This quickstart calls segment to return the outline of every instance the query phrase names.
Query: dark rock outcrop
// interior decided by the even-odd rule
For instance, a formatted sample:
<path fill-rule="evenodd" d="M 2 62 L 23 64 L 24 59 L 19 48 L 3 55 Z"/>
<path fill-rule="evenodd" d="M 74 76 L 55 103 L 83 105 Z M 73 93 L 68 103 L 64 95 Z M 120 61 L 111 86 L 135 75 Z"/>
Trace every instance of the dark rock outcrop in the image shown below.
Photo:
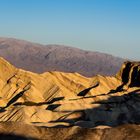
<path fill-rule="evenodd" d="M 119 72 L 116 77 L 120 79 L 122 81 L 122 85 L 124 86 L 131 87 L 140 87 L 140 62 L 135 62 L 127 61 L 126 63 L 125 61 L 121 68 Z"/>

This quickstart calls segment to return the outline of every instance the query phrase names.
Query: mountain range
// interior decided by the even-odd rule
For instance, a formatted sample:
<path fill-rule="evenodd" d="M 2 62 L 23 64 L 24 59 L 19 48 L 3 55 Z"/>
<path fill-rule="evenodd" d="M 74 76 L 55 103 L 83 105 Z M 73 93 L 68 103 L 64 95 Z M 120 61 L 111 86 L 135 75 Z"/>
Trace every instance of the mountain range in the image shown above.
<path fill-rule="evenodd" d="M 114 75 L 119 69 L 121 65 L 124 61 L 124 59 L 107 54 L 96 52 L 87 51 L 71 47 L 67 47 L 63 45 L 43 45 L 26 41 L 9 38 L 0 38 L 0 56 L 4 58 L 17 67 L 20 68 L 30 71 L 38 73 L 42 73 L 47 71 L 51 71 L 72 72 L 77 72 L 85 76 L 93 76 L 98 74 L 107 75 Z"/>

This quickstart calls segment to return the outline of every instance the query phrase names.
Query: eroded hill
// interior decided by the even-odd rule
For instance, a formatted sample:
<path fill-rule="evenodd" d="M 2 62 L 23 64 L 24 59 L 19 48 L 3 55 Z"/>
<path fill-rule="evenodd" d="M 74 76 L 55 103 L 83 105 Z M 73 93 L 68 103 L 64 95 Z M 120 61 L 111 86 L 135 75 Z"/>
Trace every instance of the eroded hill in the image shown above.
<path fill-rule="evenodd" d="M 83 132 L 84 128 L 90 128 L 85 135 L 89 132 L 91 128 L 99 127 L 103 126 L 112 127 L 128 123 L 133 124 L 140 124 L 140 95 L 139 97 L 140 90 L 140 62 L 125 62 L 119 72 L 114 76 L 103 76 L 99 75 L 89 78 L 83 76 L 77 73 L 66 73 L 53 71 L 40 74 L 33 73 L 28 71 L 25 71 L 21 69 L 17 69 L 8 62 L 2 58 L 0 58 L 0 122 L 6 123 L 15 122 L 15 124 L 24 123 L 30 125 L 34 127 L 48 127 L 46 128 L 55 127 L 55 128 L 62 127 L 60 128 L 70 127 L 70 131 L 74 136 L 73 126 L 76 126 L 78 130 L 74 132 L 76 136 Z M 106 138 L 109 133 L 119 132 L 114 128 L 106 132 Z M 48 133 L 50 133 L 51 129 L 47 129 Z M 98 131 L 99 134 L 104 132 L 101 131 Z M 97 140 L 102 137 L 97 136 Z M 130 126 L 129 129 L 134 127 Z M 127 129 L 126 125 L 124 129 Z M 56 131 L 60 131 L 58 128 Z M 64 134 L 66 131 L 64 128 Z M 16 131 L 12 129 L 12 127 L 11 130 Z M 122 132 L 120 135 L 122 136 Z M 95 135 L 91 136 L 94 137 Z"/>

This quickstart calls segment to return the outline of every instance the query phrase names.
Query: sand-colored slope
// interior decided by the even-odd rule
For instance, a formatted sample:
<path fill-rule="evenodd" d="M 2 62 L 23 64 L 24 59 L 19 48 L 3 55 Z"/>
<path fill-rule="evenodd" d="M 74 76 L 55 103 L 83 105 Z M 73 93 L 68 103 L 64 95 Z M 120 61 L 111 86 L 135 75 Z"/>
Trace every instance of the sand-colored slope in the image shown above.
<path fill-rule="evenodd" d="M 85 77 L 77 73 L 48 72 L 42 74 L 38 74 L 16 68 L 0 57 L 0 121 L 5 122 L 13 121 L 16 122 L 24 122 L 30 124 L 41 126 L 53 127 L 64 126 L 73 126 L 73 125 L 85 127 L 94 127 L 100 125 L 108 125 L 113 126 L 131 121 L 136 122 L 138 121 L 139 111 L 138 107 L 140 107 L 139 98 L 139 86 L 132 86 L 134 80 L 139 72 L 137 68 L 137 75 L 133 72 L 134 66 L 140 67 L 137 63 L 131 66 L 130 70 L 128 70 L 129 76 L 128 80 L 124 82 L 123 76 L 122 75 L 123 71 L 127 71 L 125 65 L 117 76 L 113 77 L 107 77 L 98 75 L 94 77 L 90 78 Z M 139 80 L 137 77 L 137 83 Z"/>

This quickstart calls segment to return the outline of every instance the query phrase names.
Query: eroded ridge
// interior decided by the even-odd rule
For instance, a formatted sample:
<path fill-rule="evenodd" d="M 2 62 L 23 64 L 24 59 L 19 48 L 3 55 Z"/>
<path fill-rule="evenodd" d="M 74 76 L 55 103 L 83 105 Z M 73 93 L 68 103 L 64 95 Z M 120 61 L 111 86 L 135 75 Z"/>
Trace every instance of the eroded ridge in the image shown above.
<path fill-rule="evenodd" d="M 119 72 L 114 76 L 103 76 L 99 75 L 89 78 L 83 76 L 77 73 L 66 73 L 53 71 L 51 72 L 47 72 L 42 74 L 38 74 L 16 68 L 6 61 L 0 57 L 0 122 L 22 122 L 33 125 L 49 127 L 68 127 L 73 126 L 90 127 L 94 127 L 102 125 L 109 126 L 116 126 L 121 124 L 130 123 L 135 123 L 139 124 L 140 110 L 140 100 L 139 96 L 140 90 L 140 62 L 125 62 Z"/>

